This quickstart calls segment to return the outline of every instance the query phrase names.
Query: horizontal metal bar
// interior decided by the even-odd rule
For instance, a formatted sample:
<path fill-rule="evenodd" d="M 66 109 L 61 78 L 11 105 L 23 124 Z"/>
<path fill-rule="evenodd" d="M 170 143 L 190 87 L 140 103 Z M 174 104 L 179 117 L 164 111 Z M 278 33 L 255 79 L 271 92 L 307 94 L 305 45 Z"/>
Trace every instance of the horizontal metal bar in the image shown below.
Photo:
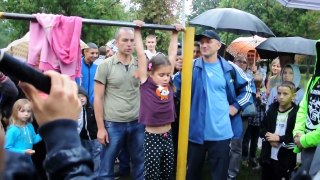
<path fill-rule="evenodd" d="M 130 27 L 138 27 L 132 22 L 118 21 L 106 20 L 96 19 L 92 19 L 82 18 L 83 25 L 84 24 L 102 25 L 111 26 Z M 28 14 L 13 13 L 1 12 L 0 13 L 0 18 L 4 19 L 8 19 L 23 20 L 36 21 L 36 17 L 32 15 Z M 150 24 L 146 24 L 141 28 L 145 29 L 149 29 L 168 30 L 175 30 L 175 27 L 172 25 L 168 25 Z"/>

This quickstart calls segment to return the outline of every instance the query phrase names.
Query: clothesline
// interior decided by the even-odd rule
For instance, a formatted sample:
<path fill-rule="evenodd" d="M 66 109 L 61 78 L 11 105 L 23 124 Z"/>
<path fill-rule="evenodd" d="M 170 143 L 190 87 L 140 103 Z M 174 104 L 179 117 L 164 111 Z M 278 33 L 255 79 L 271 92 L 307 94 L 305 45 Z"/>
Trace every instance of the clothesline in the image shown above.
<path fill-rule="evenodd" d="M 136 25 L 132 22 L 116 21 L 110 20 L 92 19 L 82 18 L 82 23 L 85 24 L 101 25 L 112 26 L 131 27 L 136 27 Z M 10 13 L 4 12 L 0 12 L 0 19 L 8 19 L 23 20 L 36 21 L 36 17 L 30 14 Z M 142 28 L 149 29 L 168 30 L 175 30 L 175 27 L 172 25 L 168 25 L 150 24 L 145 24 Z"/>

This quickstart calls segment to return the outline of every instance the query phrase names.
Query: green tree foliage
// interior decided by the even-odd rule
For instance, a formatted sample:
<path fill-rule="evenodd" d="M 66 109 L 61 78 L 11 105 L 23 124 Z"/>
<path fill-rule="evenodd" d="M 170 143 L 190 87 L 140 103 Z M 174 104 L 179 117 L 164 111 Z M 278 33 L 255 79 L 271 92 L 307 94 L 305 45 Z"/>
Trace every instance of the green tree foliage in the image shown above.
<path fill-rule="evenodd" d="M 12 30 L 8 28 L 7 28 L 9 24 L 7 20 L 2 20 L 4 21 L 0 21 L 0 33 L 1 31 L 0 36 L 0 49 L 3 48 L 5 48 L 10 42 L 9 35 L 10 35 Z"/>
<path fill-rule="evenodd" d="M 9 39 L 10 29 L 6 28 L 8 25 L 7 26 L 8 22 L 7 20 L 3 20 L 1 21 L 0 22 L 0 48 L 5 48 L 6 46 L 10 41 Z M 4 11 L 3 7 L 1 5 L 0 8 L 0 12 Z"/>
<path fill-rule="evenodd" d="M 206 11 L 207 10 L 217 8 L 219 6 L 220 0 L 193 0 L 192 7 L 192 12 L 190 16 L 190 19 L 192 19 L 202 13 Z"/>
<path fill-rule="evenodd" d="M 176 11 L 178 4 L 176 0 L 133 0 L 132 2 L 139 6 L 140 7 L 137 11 L 138 15 L 138 18 L 142 19 L 147 23 L 152 23 L 165 24 L 172 23 L 172 21 L 174 21 L 176 17 L 173 13 Z"/>
<path fill-rule="evenodd" d="M 28 0 L 1 0 L 0 3 L 4 6 L 3 11 L 8 12 L 31 14 L 36 13 L 46 13 L 59 14 L 69 16 L 79 16 L 84 18 L 93 19 L 118 20 L 127 21 L 128 17 L 128 13 L 125 12 L 124 9 L 119 0 L 51 0 L 36 0 L 32 1 Z M 93 42 L 99 45 L 104 45 L 108 40 L 113 38 L 116 28 L 114 27 L 83 24 L 81 39 L 86 42 Z M 20 20 L 10 20 L 6 27 L 7 28 L 12 30 L 9 38 L 11 41 L 21 37 L 28 31 L 29 27 L 29 22 Z"/>
<path fill-rule="evenodd" d="M 139 7 L 135 10 L 137 11 L 136 17 L 142 20 L 147 23 L 156 24 L 171 24 L 175 22 L 176 22 L 177 16 L 174 14 L 178 12 L 177 10 L 179 6 L 177 0 L 132 0 L 132 1 L 136 7 Z M 144 31 L 144 35 L 149 34 L 155 34 L 157 37 L 157 50 L 159 51 L 166 52 L 169 42 L 169 37 L 170 39 L 169 33 L 164 31 L 160 31 L 148 30 L 149 31 Z"/>

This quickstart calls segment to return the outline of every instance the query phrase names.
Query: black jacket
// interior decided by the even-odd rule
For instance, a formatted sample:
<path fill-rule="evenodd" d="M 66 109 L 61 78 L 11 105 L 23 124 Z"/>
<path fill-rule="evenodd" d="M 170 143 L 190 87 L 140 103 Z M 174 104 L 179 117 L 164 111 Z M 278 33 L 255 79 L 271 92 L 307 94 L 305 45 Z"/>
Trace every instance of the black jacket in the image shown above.
<path fill-rule="evenodd" d="M 298 106 L 293 103 L 292 104 L 293 108 L 289 114 L 288 115 L 287 125 L 285 133 L 285 135 L 281 136 L 280 137 L 280 142 L 281 146 L 278 153 L 278 159 L 282 166 L 283 167 L 292 171 L 296 164 L 296 155 L 293 151 L 293 145 L 294 141 L 292 132 L 294 128 L 296 116 L 298 110 Z M 276 102 L 272 104 L 271 104 L 269 109 L 266 113 L 266 115 L 264 118 L 260 127 L 260 136 L 262 139 L 262 147 L 260 156 L 259 161 L 262 166 L 265 164 L 270 164 L 271 156 L 271 146 L 269 142 L 265 140 L 264 141 L 265 135 L 268 132 L 274 133 L 276 128 L 276 124 L 278 112 L 279 104 L 280 103 Z"/>
<path fill-rule="evenodd" d="M 50 122 L 40 127 L 39 132 L 45 143 L 48 152 L 44 165 L 46 171 L 49 179 L 92 179 L 93 163 L 91 155 L 82 147 L 80 139 L 77 132 L 77 125 L 76 121 L 63 119 Z M 28 179 L 28 177 L 33 177 L 30 179 L 35 179 L 35 171 L 31 169 L 29 165 L 27 167 L 23 161 L 26 155 L 18 155 L 11 153 L 7 158 L 6 165 L 3 176 L 4 176 L 4 179 L 19 179 L 18 176 L 22 179 Z"/>
<path fill-rule="evenodd" d="M 7 151 L 5 151 L 5 167 L 4 171 L 3 176 L 0 176 L 0 179 L 9 180 L 21 180 L 36 179 L 34 180 L 40 179 L 37 175 L 35 168 L 32 166 L 30 166 L 30 156 L 24 155 L 24 154 Z"/>
<path fill-rule="evenodd" d="M 83 116 L 82 118 L 83 122 L 83 126 L 80 133 L 80 138 L 83 139 L 88 140 L 92 140 L 97 138 L 97 134 L 98 128 L 97 130 L 97 125 L 94 113 L 94 110 L 92 106 L 87 103 L 87 105 L 83 106 L 82 111 L 83 109 Z M 85 115 L 87 116 L 84 116 Z"/>

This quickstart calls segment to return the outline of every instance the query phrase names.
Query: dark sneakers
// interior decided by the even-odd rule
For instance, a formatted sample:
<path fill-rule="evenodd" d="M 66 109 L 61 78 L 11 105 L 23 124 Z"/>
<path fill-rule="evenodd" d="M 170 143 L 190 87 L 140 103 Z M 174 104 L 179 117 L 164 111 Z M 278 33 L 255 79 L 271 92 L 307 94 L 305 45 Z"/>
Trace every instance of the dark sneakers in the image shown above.
<path fill-rule="evenodd" d="M 236 176 L 234 176 L 228 175 L 228 176 L 227 180 L 236 180 Z"/>
<path fill-rule="evenodd" d="M 253 159 L 249 159 L 248 164 L 249 167 L 253 167 L 251 168 L 253 169 L 259 166 L 259 164 L 256 159 L 257 158 L 251 158 Z"/>

